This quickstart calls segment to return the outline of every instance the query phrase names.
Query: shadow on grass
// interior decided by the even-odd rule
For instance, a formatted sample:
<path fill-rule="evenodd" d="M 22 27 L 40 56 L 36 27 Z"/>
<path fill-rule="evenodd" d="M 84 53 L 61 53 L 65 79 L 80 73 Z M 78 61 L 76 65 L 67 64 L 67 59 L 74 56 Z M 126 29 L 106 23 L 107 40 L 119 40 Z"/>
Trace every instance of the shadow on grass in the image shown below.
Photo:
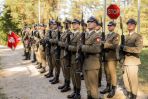
<path fill-rule="evenodd" d="M 0 88 L 0 99 L 8 99 L 4 93 L 2 92 L 2 88 Z"/>

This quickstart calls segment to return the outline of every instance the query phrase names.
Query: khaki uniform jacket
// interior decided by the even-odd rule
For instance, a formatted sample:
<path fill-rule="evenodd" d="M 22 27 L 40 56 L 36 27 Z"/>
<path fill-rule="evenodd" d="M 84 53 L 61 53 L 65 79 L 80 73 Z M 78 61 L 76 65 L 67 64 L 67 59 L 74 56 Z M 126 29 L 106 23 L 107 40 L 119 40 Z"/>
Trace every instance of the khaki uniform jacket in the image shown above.
<path fill-rule="evenodd" d="M 132 35 L 127 35 L 125 39 L 125 46 L 123 50 L 127 53 L 130 53 L 128 54 L 126 54 L 125 57 L 124 65 L 134 65 L 132 66 L 136 65 L 134 66 L 141 64 L 140 58 L 138 57 L 136 57 L 132 55 L 129 54 L 137 54 L 135 55 L 139 56 L 139 53 L 141 53 L 143 46 L 143 39 L 141 35 L 137 33 L 133 33 Z"/>
<path fill-rule="evenodd" d="M 57 36 L 57 30 L 53 30 L 51 34 L 52 38 L 53 39 L 49 39 L 50 42 L 52 46 L 51 47 L 51 53 L 54 53 L 56 46 L 56 45 L 58 42 L 57 43 L 57 38 L 58 34 Z"/>
<path fill-rule="evenodd" d="M 100 41 L 100 37 L 99 34 L 94 31 L 90 31 L 90 33 L 86 33 L 85 36 L 85 45 L 82 46 L 82 52 L 86 53 L 86 56 L 84 62 L 84 67 L 83 65 L 84 70 L 88 70 L 99 69 L 100 67 L 99 57 L 98 59 L 99 55 L 99 54 L 101 50 L 100 45 L 101 45 Z M 89 55 L 90 54 L 92 55 Z"/>
<path fill-rule="evenodd" d="M 66 38 L 68 31 L 66 29 L 61 35 L 60 42 L 59 40 L 58 44 L 61 48 L 61 53 L 60 58 L 62 59 L 64 56 L 65 50 L 64 50 L 66 42 Z"/>
<path fill-rule="evenodd" d="M 119 38 L 119 34 L 118 34 L 114 32 L 112 33 L 107 34 L 106 39 L 104 45 L 104 49 L 106 50 L 105 53 L 105 59 L 106 61 L 117 60 L 117 52 L 118 46 L 120 39 Z"/>
<path fill-rule="evenodd" d="M 68 48 L 68 50 L 70 50 L 72 54 L 72 62 L 70 63 L 74 64 L 75 62 L 77 49 L 77 45 L 79 44 L 80 38 L 80 34 L 81 36 L 80 31 L 74 31 L 72 34 L 70 44 Z M 74 34 L 74 32 L 75 32 L 75 33 Z"/>

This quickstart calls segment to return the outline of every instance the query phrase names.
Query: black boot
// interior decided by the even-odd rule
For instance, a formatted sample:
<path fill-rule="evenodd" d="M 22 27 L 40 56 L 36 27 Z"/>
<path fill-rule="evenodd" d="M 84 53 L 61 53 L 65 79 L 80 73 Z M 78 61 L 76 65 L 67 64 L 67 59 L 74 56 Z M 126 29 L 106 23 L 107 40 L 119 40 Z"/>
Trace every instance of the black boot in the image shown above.
<path fill-rule="evenodd" d="M 42 64 L 40 62 L 38 66 L 36 66 L 37 69 L 41 69 L 42 68 Z"/>
<path fill-rule="evenodd" d="M 28 57 L 27 55 L 28 60 L 30 60 L 30 56 L 31 56 L 29 52 L 28 53 Z"/>
<path fill-rule="evenodd" d="M 36 55 L 37 54 L 33 53 L 33 59 L 32 63 L 35 63 L 36 61 Z"/>
<path fill-rule="evenodd" d="M 67 96 L 68 99 L 74 98 L 74 97 L 76 93 L 76 87 L 74 87 L 74 89 L 73 93 Z"/>
<path fill-rule="evenodd" d="M 47 78 L 49 78 L 53 77 L 53 73 L 51 72 L 47 73 L 46 75 L 43 75 Z"/>
<path fill-rule="evenodd" d="M 132 95 L 131 92 L 127 91 L 126 96 L 127 98 L 125 99 L 131 99 Z"/>
<path fill-rule="evenodd" d="M 73 99 L 81 99 L 80 91 L 81 90 L 77 88 L 76 91 L 76 93 Z"/>
<path fill-rule="evenodd" d="M 79 76 L 81 76 L 81 80 L 84 80 L 84 76 L 83 73 Z"/>
<path fill-rule="evenodd" d="M 112 98 L 115 94 L 116 90 L 116 86 L 112 86 L 112 88 L 108 95 L 107 94 L 107 98 Z"/>
<path fill-rule="evenodd" d="M 136 99 L 137 97 L 137 95 L 131 93 L 131 98 L 129 99 Z"/>
<path fill-rule="evenodd" d="M 66 80 L 65 86 L 61 89 L 61 92 L 66 92 L 70 90 L 71 90 L 70 85 L 70 80 Z"/>
<path fill-rule="evenodd" d="M 57 78 L 53 77 L 55 78 L 52 79 L 48 81 L 51 82 L 55 80 Z"/>
<path fill-rule="evenodd" d="M 51 84 L 55 84 L 59 83 L 59 76 L 54 77 L 56 78 L 51 82 Z"/>
<path fill-rule="evenodd" d="M 38 71 L 41 73 L 45 73 L 46 72 L 45 67 L 43 67 Z"/>
<path fill-rule="evenodd" d="M 25 59 L 22 60 L 28 60 L 28 56 L 26 51 L 25 54 Z"/>
<path fill-rule="evenodd" d="M 63 89 L 66 85 L 67 80 L 65 78 L 64 84 L 63 85 L 58 87 L 58 89 Z"/>
<path fill-rule="evenodd" d="M 103 91 L 100 91 L 101 94 L 105 94 L 111 91 L 111 90 L 110 86 L 111 88 L 111 84 L 108 83 L 106 87 Z"/>
<path fill-rule="evenodd" d="M 87 99 L 94 99 L 89 95 L 88 94 Z"/>

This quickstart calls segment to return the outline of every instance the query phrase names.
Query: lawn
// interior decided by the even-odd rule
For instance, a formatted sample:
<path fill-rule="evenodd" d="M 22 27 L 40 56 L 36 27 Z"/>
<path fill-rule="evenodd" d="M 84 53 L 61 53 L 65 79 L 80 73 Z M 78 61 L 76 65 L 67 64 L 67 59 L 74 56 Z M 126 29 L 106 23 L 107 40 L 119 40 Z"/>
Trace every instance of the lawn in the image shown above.
<path fill-rule="evenodd" d="M 144 48 L 140 57 L 142 62 L 142 63 L 139 67 L 139 75 L 140 89 L 142 90 L 146 93 L 148 93 L 148 48 Z"/>

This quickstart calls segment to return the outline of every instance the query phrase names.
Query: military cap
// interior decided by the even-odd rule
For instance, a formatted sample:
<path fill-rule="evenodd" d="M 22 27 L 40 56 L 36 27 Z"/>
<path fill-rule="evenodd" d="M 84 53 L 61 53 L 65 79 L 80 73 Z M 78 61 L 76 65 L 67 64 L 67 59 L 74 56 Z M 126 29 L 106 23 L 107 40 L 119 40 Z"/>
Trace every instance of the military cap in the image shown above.
<path fill-rule="evenodd" d="M 34 23 L 34 27 L 37 27 L 39 25 L 35 24 Z"/>
<path fill-rule="evenodd" d="M 46 27 L 48 25 L 44 24 L 39 25 L 42 27 Z"/>
<path fill-rule="evenodd" d="M 96 18 L 92 16 L 93 17 L 91 17 L 87 20 L 87 24 L 89 22 L 95 22 L 97 25 L 97 21 L 98 22 Z"/>
<path fill-rule="evenodd" d="M 127 24 L 132 23 L 130 24 L 135 24 L 136 26 L 137 22 L 133 19 L 129 19 L 127 22 Z"/>
<path fill-rule="evenodd" d="M 108 26 L 116 26 L 116 23 L 112 21 L 111 20 L 108 24 Z"/>
<path fill-rule="evenodd" d="M 77 19 L 75 19 L 72 21 L 72 25 L 74 23 L 78 24 L 82 23 Z"/>
<path fill-rule="evenodd" d="M 64 25 L 66 23 L 71 24 L 72 23 L 71 20 L 67 19 L 64 21 Z"/>
<path fill-rule="evenodd" d="M 56 24 L 58 23 L 54 20 L 52 20 L 51 19 L 50 24 Z"/>

